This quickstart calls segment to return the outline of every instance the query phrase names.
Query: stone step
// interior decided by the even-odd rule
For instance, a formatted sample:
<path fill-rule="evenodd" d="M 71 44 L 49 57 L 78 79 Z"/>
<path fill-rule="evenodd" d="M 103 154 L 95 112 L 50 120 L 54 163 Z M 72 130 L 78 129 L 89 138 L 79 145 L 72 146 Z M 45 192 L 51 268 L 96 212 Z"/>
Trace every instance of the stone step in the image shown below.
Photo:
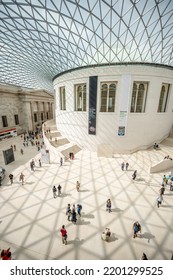
<path fill-rule="evenodd" d="M 55 147 L 58 147 L 64 145 L 68 143 L 70 143 L 68 139 L 66 138 L 57 138 L 57 140 L 53 139 L 53 141 L 50 141 L 51 145 Z"/>
<path fill-rule="evenodd" d="M 69 153 L 72 152 L 74 153 L 74 155 L 80 151 L 81 151 L 81 148 L 75 144 L 69 143 L 72 144 L 72 145 L 67 148 L 66 146 L 66 149 L 62 150 L 61 152 L 67 160 L 69 157 Z"/>
<path fill-rule="evenodd" d="M 62 136 L 61 135 L 61 133 L 57 131 L 55 132 L 48 133 L 46 134 L 47 138 L 51 138 L 49 137 L 54 138 Z"/>

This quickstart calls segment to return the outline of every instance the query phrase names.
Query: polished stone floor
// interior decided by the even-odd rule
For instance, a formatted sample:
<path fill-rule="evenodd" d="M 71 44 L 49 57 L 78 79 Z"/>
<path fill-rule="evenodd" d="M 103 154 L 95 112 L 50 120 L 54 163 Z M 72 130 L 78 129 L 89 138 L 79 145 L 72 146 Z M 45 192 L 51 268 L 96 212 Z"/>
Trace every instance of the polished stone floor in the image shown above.
<path fill-rule="evenodd" d="M 10 247 L 15 260 L 28 259 L 74 259 L 79 260 L 90 259 L 133 260 L 140 259 L 143 252 L 147 254 L 148 258 L 153 260 L 162 259 L 166 260 L 171 258 L 173 250 L 173 193 L 167 188 L 165 192 L 163 205 L 158 209 L 156 205 L 156 201 L 162 180 L 163 175 L 171 173 L 149 174 L 149 167 L 161 160 L 166 154 L 173 155 L 173 148 L 162 145 L 159 151 L 152 150 L 140 151 L 130 155 L 117 155 L 113 158 L 98 158 L 96 154 L 85 150 L 78 152 L 73 161 L 67 161 L 60 168 L 59 159 L 55 156 L 50 164 L 44 164 L 39 168 L 38 161 L 40 155 L 35 146 L 24 147 L 24 155 L 19 154 L 23 142 L 21 137 L 0 141 L 0 166 L 4 166 L 7 171 L 6 177 L 0 188 L 0 249 Z M 82 203 L 82 216 L 75 225 L 68 221 L 65 210 L 68 203 L 73 204 Z M 12 144 L 16 144 L 15 161 L 5 166 L 2 152 Z M 142 226 L 142 234 L 137 238 L 133 240 L 132 224 L 138 220 Z M 105 227 L 110 227 L 112 234 L 111 242 L 107 243 L 101 239 L 101 233 Z M 68 233 L 68 244 L 63 246 L 59 230 L 64 223 Z M 53 199 L 52 185 L 62 185 L 62 196 Z M 112 202 L 112 212 L 108 213 L 105 209 L 106 201 L 109 197 Z M 120 166 L 123 161 L 128 161 L 130 165 L 128 171 L 122 171 Z M 36 162 L 36 167 L 34 172 L 30 170 L 30 162 L 33 157 Z M 20 171 L 25 174 L 25 183 L 23 187 L 19 180 Z M 139 173 L 135 182 L 131 179 L 132 173 L 136 168 Z M 14 176 L 14 184 L 10 184 L 8 176 L 11 171 Z M 76 191 L 75 185 L 77 180 L 81 183 L 80 193 Z"/>

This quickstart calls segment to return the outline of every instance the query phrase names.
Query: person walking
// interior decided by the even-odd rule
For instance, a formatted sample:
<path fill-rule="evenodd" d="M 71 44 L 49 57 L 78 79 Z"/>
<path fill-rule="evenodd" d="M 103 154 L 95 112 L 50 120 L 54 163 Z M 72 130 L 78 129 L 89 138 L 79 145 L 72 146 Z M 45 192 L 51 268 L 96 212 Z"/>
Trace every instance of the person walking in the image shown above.
<path fill-rule="evenodd" d="M 4 248 L 1 252 L 0 258 L 3 260 L 11 260 L 12 259 L 12 255 L 9 247 L 7 250 L 4 250 Z"/>
<path fill-rule="evenodd" d="M 70 221 L 71 213 L 71 209 L 70 204 L 68 204 L 66 210 L 67 220 Z"/>
<path fill-rule="evenodd" d="M 160 190 L 160 195 L 164 195 L 165 189 L 165 187 L 163 183 Z"/>
<path fill-rule="evenodd" d="M 21 172 L 20 176 L 19 177 L 19 181 L 23 182 L 22 183 L 23 186 L 24 182 L 24 179 L 25 175 Z"/>
<path fill-rule="evenodd" d="M 122 161 L 121 166 L 122 171 L 124 171 L 125 163 L 123 162 Z"/>
<path fill-rule="evenodd" d="M 67 244 L 67 232 L 65 228 L 65 225 L 62 225 L 62 227 L 60 231 L 61 233 L 62 240 L 62 244 L 68 245 Z"/>
<path fill-rule="evenodd" d="M 52 190 L 53 192 L 53 197 L 56 198 L 57 196 L 57 191 L 56 186 L 53 186 Z"/>
<path fill-rule="evenodd" d="M 111 207 L 111 200 L 109 198 L 106 203 L 106 211 L 110 212 L 108 213 L 112 212 Z"/>
<path fill-rule="evenodd" d="M 136 238 L 137 237 L 137 233 L 140 232 L 141 232 L 141 226 L 137 220 L 133 225 L 133 230 L 134 234 L 133 232 L 133 238 Z"/>
<path fill-rule="evenodd" d="M 77 213 L 81 218 L 81 214 L 82 206 L 81 204 L 77 204 Z"/>
<path fill-rule="evenodd" d="M 162 185 L 163 183 L 165 187 L 167 184 L 167 180 L 166 175 L 163 176 L 163 180 Z"/>
<path fill-rule="evenodd" d="M 62 195 L 61 194 L 61 190 L 62 188 L 60 184 L 59 184 L 57 188 L 58 192 L 58 196 Z"/>
<path fill-rule="evenodd" d="M 31 171 L 34 171 L 34 168 L 33 161 L 31 161 L 30 164 Z"/>
<path fill-rule="evenodd" d="M 135 180 L 137 175 L 137 171 L 136 169 L 132 175 L 132 179 Z"/>
<path fill-rule="evenodd" d="M 42 166 L 41 159 L 39 159 L 39 167 L 41 167 Z"/>
<path fill-rule="evenodd" d="M 61 156 L 60 161 L 60 166 L 62 166 L 63 162 L 63 158 Z"/>
<path fill-rule="evenodd" d="M 143 252 L 141 259 L 142 260 L 148 260 L 147 255 Z"/>
<path fill-rule="evenodd" d="M 79 181 L 78 180 L 76 183 L 76 188 L 79 193 L 80 185 Z"/>
<path fill-rule="evenodd" d="M 128 170 L 129 164 L 130 163 L 126 162 L 126 172 Z"/>
<path fill-rule="evenodd" d="M 73 224 L 76 224 L 77 220 L 76 213 L 75 209 L 73 207 L 71 215 L 71 220 Z"/>
<path fill-rule="evenodd" d="M 21 154 L 23 155 L 24 154 L 23 149 L 20 149 Z"/>
<path fill-rule="evenodd" d="M 11 175 L 10 173 L 9 178 L 12 186 L 13 182 L 13 177 L 14 177 L 12 173 Z"/>
<path fill-rule="evenodd" d="M 158 209 L 161 205 L 163 201 L 163 195 L 161 193 L 157 198 L 156 200 L 157 204 Z"/>
<path fill-rule="evenodd" d="M 102 239 L 105 241 L 109 242 L 111 234 L 111 232 L 109 228 L 105 228 L 105 229 L 102 234 Z"/>

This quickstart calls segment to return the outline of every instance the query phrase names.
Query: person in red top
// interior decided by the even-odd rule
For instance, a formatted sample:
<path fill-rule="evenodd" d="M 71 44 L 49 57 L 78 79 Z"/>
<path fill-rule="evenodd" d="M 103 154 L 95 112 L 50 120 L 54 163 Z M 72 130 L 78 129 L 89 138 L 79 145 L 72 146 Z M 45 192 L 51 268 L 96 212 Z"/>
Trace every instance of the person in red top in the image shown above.
<path fill-rule="evenodd" d="M 11 256 L 12 258 L 10 248 L 6 249 L 8 250 L 2 250 L 1 255 L 2 260 L 11 260 Z"/>
<path fill-rule="evenodd" d="M 61 233 L 62 239 L 62 243 L 66 245 L 67 245 L 67 232 L 65 228 L 65 225 L 62 225 L 62 227 L 60 231 Z"/>

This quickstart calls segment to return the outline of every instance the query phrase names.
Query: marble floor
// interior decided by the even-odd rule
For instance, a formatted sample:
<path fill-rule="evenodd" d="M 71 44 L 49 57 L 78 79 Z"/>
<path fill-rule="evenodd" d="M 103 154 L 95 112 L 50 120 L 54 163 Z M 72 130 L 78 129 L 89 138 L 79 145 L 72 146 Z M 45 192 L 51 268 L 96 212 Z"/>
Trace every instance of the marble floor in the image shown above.
<path fill-rule="evenodd" d="M 165 173 L 149 174 L 149 167 L 162 159 L 166 154 L 173 155 L 173 147 L 161 145 L 161 149 L 157 151 L 151 149 L 134 153 L 130 155 L 124 155 L 116 154 L 114 158 L 98 158 L 95 153 L 84 150 L 77 153 L 74 160 L 65 162 L 63 166 L 59 166 L 59 160 L 55 155 L 50 164 L 43 164 L 40 168 L 38 162 L 40 155 L 35 146 L 23 147 L 24 155 L 19 154 L 23 141 L 20 136 L 0 142 L 0 166 L 5 167 L 7 173 L 0 189 L 0 249 L 10 247 L 14 259 L 19 260 L 36 259 L 43 260 L 47 259 L 102 260 L 139 260 L 144 251 L 151 260 L 170 260 L 173 250 L 173 193 L 167 188 L 165 192 L 163 205 L 158 209 L 156 205 L 156 200 L 164 174 L 170 174 L 170 172 Z M 73 204 L 82 203 L 82 215 L 75 225 L 68 221 L 65 212 L 68 203 Z M 16 144 L 15 161 L 8 165 L 4 164 L 2 151 L 8 148 L 12 144 Z M 132 224 L 138 220 L 142 226 L 142 234 L 133 240 Z M 108 244 L 100 238 L 104 227 L 109 227 L 112 233 L 112 238 Z M 64 223 L 68 233 L 68 245 L 63 245 L 61 241 L 60 228 Z M 52 185 L 62 185 L 62 196 L 53 199 Z M 112 213 L 106 212 L 106 201 L 109 197 L 112 202 Z M 130 163 L 128 171 L 122 171 L 120 166 L 123 160 Z M 33 157 L 37 163 L 34 173 L 30 168 L 30 162 Z M 25 183 L 23 186 L 19 180 L 20 171 L 25 174 Z M 136 181 L 132 181 L 132 174 L 135 169 L 139 172 Z M 8 176 L 12 172 L 14 176 L 14 182 L 11 186 Z M 77 179 L 81 184 L 81 188 L 78 193 L 75 186 Z"/>

